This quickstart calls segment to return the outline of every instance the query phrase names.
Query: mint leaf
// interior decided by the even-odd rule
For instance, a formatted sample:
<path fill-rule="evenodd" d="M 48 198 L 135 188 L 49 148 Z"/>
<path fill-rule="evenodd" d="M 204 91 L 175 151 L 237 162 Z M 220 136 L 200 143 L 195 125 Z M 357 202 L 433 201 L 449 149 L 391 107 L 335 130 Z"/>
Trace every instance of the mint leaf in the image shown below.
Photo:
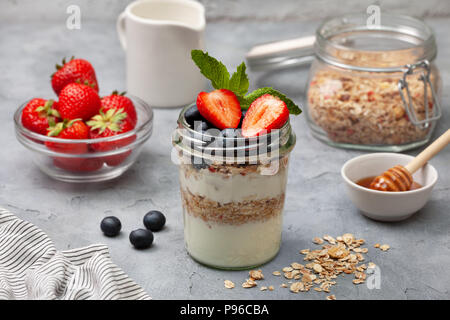
<path fill-rule="evenodd" d="M 236 95 L 240 96 L 244 96 L 247 92 L 249 87 L 249 81 L 246 72 L 246 66 L 244 62 L 242 62 L 237 68 L 236 72 L 234 72 L 230 79 L 229 84 L 229 90 L 233 91 Z"/>
<path fill-rule="evenodd" d="M 215 89 L 229 89 L 230 75 L 225 65 L 219 61 L 212 57 L 207 54 L 209 53 L 199 50 L 192 50 L 191 55 L 192 59 L 199 68 L 202 74 L 211 81 L 212 85 Z"/>
<path fill-rule="evenodd" d="M 264 87 L 255 90 L 244 97 L 238 97 L 241 104 L 241 109 L 248 109 L 251 103 L 261 96 L 265 94 L 269 94 L 279 98 L 280 99 L 285 102 L 290 114 L 299 115 L 302 111 L 294 102 L 283 94 L 274 89 L 270 87 Z"/>

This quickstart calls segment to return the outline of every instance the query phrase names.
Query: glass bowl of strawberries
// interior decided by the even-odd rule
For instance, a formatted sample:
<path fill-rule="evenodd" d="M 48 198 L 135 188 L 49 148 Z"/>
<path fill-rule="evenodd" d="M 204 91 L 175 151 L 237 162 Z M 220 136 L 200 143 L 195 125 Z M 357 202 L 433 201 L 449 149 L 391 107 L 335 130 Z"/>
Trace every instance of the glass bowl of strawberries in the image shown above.
<path fill-rule="evenodd" d="M 100 98 L 98 83 L 92 66 L 87 60 L 73 58 L 67 62 L 63 60 L 63 65 L 57 66 L 57 70 L 52 76 L 52 86 L 59 99 L 33 98 L 21 105 L 14 114 L 16 137 L 32 154 L 33 162 L 45 173 L 55 179 L 68 182 L 95 182 L 108 180 L 118 177 L 134 164 L 144 144 L 152 134 L 153 122 L 153 112 L 151 107 L 139 98 L 115 92 Z"/>
<path fill-rule="evenodd" d="M 153 121 L 153 112 L 150 106 L 138 98 L 128 96 L 127 98 L 133 105 L 136 115 L 135 123 L 126 119 L 128 115 L 120 109 L 101 110 L 98 115 L 94 115 L 90 120 L 84 121 L 80 118 L 70 119 L 63 119 L 58 117 L 50 118 L 48 128 L 45 128 L 45 121 L 37 122 L 37 127 L 42 126 L 47 132 L 43 131 L 39 132 L 33 131 L 26 127 L 27 117 L 33 117 L 25 114 L 30 109 L 29 105 L 42 102 L 32 100 L 21 105 L 14 114 L 16 136 L 19 142 L 32 152 L 32 160 L 43 172 L 55 179 L 68 182 L 96 182 L 108 180 L 118 177 L 134 164 L 144 143 L 148 140 L 152 133 Z M 53 105 L 59 103 L 53 101 Z"/>

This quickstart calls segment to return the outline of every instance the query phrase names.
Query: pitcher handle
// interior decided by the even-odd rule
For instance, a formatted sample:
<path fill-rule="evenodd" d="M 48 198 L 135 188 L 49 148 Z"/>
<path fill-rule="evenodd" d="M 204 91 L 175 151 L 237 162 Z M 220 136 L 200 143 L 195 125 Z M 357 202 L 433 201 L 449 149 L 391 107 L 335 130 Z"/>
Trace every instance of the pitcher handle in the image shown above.
<path fill-rule="evenodd" d="M 126 13 L 124 12 L 122 12 L 118 17 L 117 19 L 116 26 L 117 31 L 119 40 L 121 45 L 124 50 L 126 50 L 127 45 L 126 44 L 125 27 L 126 27 L 125 23 Z"/>

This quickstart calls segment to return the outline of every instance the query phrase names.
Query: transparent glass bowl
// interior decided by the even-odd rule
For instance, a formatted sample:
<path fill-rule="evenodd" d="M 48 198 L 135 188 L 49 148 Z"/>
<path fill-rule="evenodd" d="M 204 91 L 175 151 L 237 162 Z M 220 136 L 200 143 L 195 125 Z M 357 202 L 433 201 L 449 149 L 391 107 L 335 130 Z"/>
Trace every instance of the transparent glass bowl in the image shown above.
<path fill-rule="evenodd" d="M 29 150 L 33 161 L 41 171 L 53 178 L 61 181 L 82 183 L 87 182 L 96 182 L 109 180 L 118 177 L 134 164 L 141 151 L 143 144 L 151 137 L 153 126 L 153 112 L 150 106 L 138 98 L 128 96 L 133 102 L 136 109 L 138 120 L 135 128 L 129 132 L 106 138 L 72 140 L 74 139 L 63 139 L 41 135 L 24 128 L 21 121 L 22 111 L 26 104 L 22 104 L 15 112 L 14 117 L 16 136 L 19 142 Z M 109 145 L 110 150 L 101 152 L 95 151 L 95 145 L 100 143 Z M 81 145 L 87 145 L 88 152 L 79 154 L 67 150 L 74 150 Z M 51 150 L 48 145 L 53 143 Z"/>

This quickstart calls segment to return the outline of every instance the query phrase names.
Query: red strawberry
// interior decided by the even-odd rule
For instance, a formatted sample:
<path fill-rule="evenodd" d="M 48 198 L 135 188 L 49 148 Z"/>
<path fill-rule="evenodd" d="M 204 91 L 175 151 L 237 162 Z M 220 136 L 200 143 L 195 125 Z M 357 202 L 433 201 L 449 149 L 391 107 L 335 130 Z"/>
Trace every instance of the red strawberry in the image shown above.
<path fill-rule="evenodd" d="M 58 167 L 65 170 L 76 172 L 90 172 L 98 170 L 103 166 L 103 160 L 98 158 L 71 158 L 55 157 L 53 160 L 53 164 Z"/>
<path fill-rule="evenodd" d="M 71 121 L 65 120 L 57 124 L 48 134 L 50 136 L 57 137 L 63 139 L 89 139 L 89 127 L 84 124 L 79 118 Z M 100 169 L 103 165 L 103 160 L 98 158 L 82 158 L 60 157 L 54 157 L 53 160 L 54 165 L 65 170 L 77 172 L 88 172 Z M 84 154 L 88 152 L 88 146 L 84 143 L 71 144 L 67 143 L 46 142 L 46 146 L 50 149 L 57 152 L 71 154 Z"/>
<path fill-rule="evenodd" d="M 47 135 L 48 129 L 50 126 L 54 126 L 60 116 L 58 112 L 54 107 L 58 104 L 52 100 L 47 100 L 39 98 L 34 98 L 27 103 L 22 112 L 21 119 L 23 126 L 28 129 L 32 131 L 43 135 Z"/>
<path fill-rule="evenodd" d="M 99 115 L 94 116 L 87 124 L 91 127 L 90 138 L 93 139 L 111 137 L 130 131 L 134 128 L 134 124 L 128 117 L 126 112 L 122 109 L 117 110 L 115 109 L 110 109 L 105 113 L 101 110 Z M 137 137 L 133 135 L 128 137 L 112 141 L 102 142 L 92 144 L 93 149 L 98 152 L 105 152 L 124 147 L 132 143 Z M 131 154 L 131 150 L 125 150 L 124 152 L 117 154 L 104 157 L 104 162 L 111 166 L 115 166 L 121 163 Z"/>
<path fill-rule="evenodd" d="M 52 86 L 56 94 L 59 95 L 61 90 L 68 84 L 77 82 L 80 83 L 85 84 L 90 86 L 98 92 L 99 90 L 94 68 L 92 66 L 89 62 L 83 59 L 73 59 L 66 63 L 65 58 L 62 60 L 63 66 L 56 65 L 57 70 L 51 77 Z"/>
<path fill-rule="evenodd" d="M 69 120 L 65 119 L 64 121 L 58 123 L 48 132 L 48 136 L 53 137 L 57 137 L 63 139 L 89 139 L 89 127 L 83 122 L 79 119 Z M 74 154 L 82 154 L 87 152 L 88 148 L 87 144 L 78 143 L 74 144 L 67 143 L 49 142 L 49 141 L 45 143 L 48 148 L 54 151 L 58 152 Z"/>
<path fill-rule="evenodd" d="M 71 83 L 66 86 L 60 93 L 58 107 L 58 111 L 63 119 L 77 119 L 79 118 L 85 121 L 88 120 L 99 112 L 101 105 L 101 101 L 96 91 L 90 87 L 83 84 Z"/>
<path fill-rule="evenodd" d="M 203 117 L 219 129 L 234 128 L 238 127 L 242 113 L 239 101 L 236 96 L 232 91 L 225 89 L 220 89 L 208 93 L 206 92 L 199 92 L 197 99 L 197 106 L 200 113 Z"/>
<path fill-rule="evenodd" d="M 116 90 L 111 95 L 102 97 L 101 100 L 102 110 L 105 114 L 108 110 L 113 109 L 117 110 L 122 109 L 126 112 L 129 120 L 135 125 L 137 122 L 137 116 L 135 108 L 133 102 L 128 97 L 124 96 L 124 92 L 119 94 Z"/>
<path fill-rule="evenodd" d="M 289 111 L 285 102 L 278 98 L 269 94 L 265 94 L 253 101 L 245 115 L 242 125 L 242 132 L 243 136 L 248 137 L 258 136 L 259 135 L 268 132 L 273 129 L 281 128 L 289 118 Z"/>

